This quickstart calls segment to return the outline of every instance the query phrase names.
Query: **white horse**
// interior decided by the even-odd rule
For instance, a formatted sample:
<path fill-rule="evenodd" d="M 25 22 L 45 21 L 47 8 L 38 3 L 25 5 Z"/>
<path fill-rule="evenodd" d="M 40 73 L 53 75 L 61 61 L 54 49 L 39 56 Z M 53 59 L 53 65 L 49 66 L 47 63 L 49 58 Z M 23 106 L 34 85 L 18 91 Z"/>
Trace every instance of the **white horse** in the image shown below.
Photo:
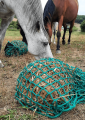
<path fill-rule="evenodd" d="M 43 57 L 50 57 L 52 58 L 53 56 L 48 43 L 48 36 L 45 30 L 43 22 L 43 12 L 41 4 L 41 1 L 39 0 L 0 0 L 0 18 L 2 19 L 0 33 L 0 52 L 1 50 L 2 42 L 3 42 L 6 31 L 10 23 L 13 19 L 16 14 L 16 16 L 25 34 L 27 40 L 28 46 L 28 51 L 35 56 L 36 59 L 39 59 Z M 0 61 L 1 66 L 3 66 L 1 60 Z"/>
<path fill-rule="evenodd" d="M 58 26 L 58 22 L 54 22 L 53 26 L 52 27 L 52 31 L 53 33 L 51 37 L 51 43 L 52 41 L 55 45 L 56 43 L 55 37 L 56 39 L 55 35 L 56 37 L 56 33 Z"/>

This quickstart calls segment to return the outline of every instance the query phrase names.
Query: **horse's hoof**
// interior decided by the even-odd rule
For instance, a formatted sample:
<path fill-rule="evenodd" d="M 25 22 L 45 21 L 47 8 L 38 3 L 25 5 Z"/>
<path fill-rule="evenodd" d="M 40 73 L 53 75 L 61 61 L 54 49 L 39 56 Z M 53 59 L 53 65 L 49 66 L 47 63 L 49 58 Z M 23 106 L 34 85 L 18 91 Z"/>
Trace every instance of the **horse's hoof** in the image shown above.
<path fill-rule="evenodd" d="M 56 44 L 56 42 L 53 43 Z"/>
<path fill-rule="evenodd" d="M 4 66 L 1 61 L 0 59 L 0 68 L 3 68 Z"/>
<path fill-rule="evenodd" d="M 57 55 L 58 54 L 61 54 L 61 51 L 60 50 L 56 50 Z"/>
<path fill-rule="evenodd" d="M 65 41 L 62 41 L 62 44 L 65 45 Z"/>
<path fill-rule="evenodd" d="M 70 42 L 68 42 L 68 45 L 70 45 Z"/>

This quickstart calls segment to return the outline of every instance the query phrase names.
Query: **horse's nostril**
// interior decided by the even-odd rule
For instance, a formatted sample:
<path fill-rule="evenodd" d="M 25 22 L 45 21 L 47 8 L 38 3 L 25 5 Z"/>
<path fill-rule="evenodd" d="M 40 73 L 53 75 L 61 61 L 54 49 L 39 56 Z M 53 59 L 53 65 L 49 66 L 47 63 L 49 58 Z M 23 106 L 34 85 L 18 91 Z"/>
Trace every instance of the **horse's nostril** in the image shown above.
<path fill-rule="evenodd" d="M 46 46 L 48 45 L 48 42 L 44 42 L 43 45 Z"/>

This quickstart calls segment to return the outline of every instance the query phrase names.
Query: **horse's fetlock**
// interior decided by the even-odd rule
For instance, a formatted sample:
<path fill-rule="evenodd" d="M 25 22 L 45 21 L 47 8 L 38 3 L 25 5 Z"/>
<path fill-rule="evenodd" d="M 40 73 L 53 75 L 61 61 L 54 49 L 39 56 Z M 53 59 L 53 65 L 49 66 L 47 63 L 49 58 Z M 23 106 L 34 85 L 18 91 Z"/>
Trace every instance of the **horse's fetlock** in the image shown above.
<path fill-rule="evenodd" d="M 65 45 L 65 40 L 62 40 L 62 44 Z"/>
<path fill-rule="evenodd" d="M 57 37 L 61 37 L 61 34 L 59 30 L 57 33 Z"/>
<path fill-rule="evenodd" d="M 68 44 L 70 44 L 70 41 L 68 41 Z"/>
<path fill-rule="evenodd" d="M 60 45 L 57 44 L 57 50 L 60 50 Z"/>

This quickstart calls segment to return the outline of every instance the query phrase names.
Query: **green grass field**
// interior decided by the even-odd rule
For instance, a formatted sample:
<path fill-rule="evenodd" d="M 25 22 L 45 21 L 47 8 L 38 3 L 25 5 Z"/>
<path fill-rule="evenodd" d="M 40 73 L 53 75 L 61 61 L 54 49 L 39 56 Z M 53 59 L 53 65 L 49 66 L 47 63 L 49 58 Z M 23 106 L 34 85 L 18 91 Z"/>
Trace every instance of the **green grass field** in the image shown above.
<path fill-rule="evenodd" d="M 15 31 L 11 31 L 7 30 L 6 33 L 5 37 L 10 37 L 8 36 L 16 37 L 14 36 L 20 37 L 21 35 L 20 36 L 20 31 L 19 30 Z"/>

